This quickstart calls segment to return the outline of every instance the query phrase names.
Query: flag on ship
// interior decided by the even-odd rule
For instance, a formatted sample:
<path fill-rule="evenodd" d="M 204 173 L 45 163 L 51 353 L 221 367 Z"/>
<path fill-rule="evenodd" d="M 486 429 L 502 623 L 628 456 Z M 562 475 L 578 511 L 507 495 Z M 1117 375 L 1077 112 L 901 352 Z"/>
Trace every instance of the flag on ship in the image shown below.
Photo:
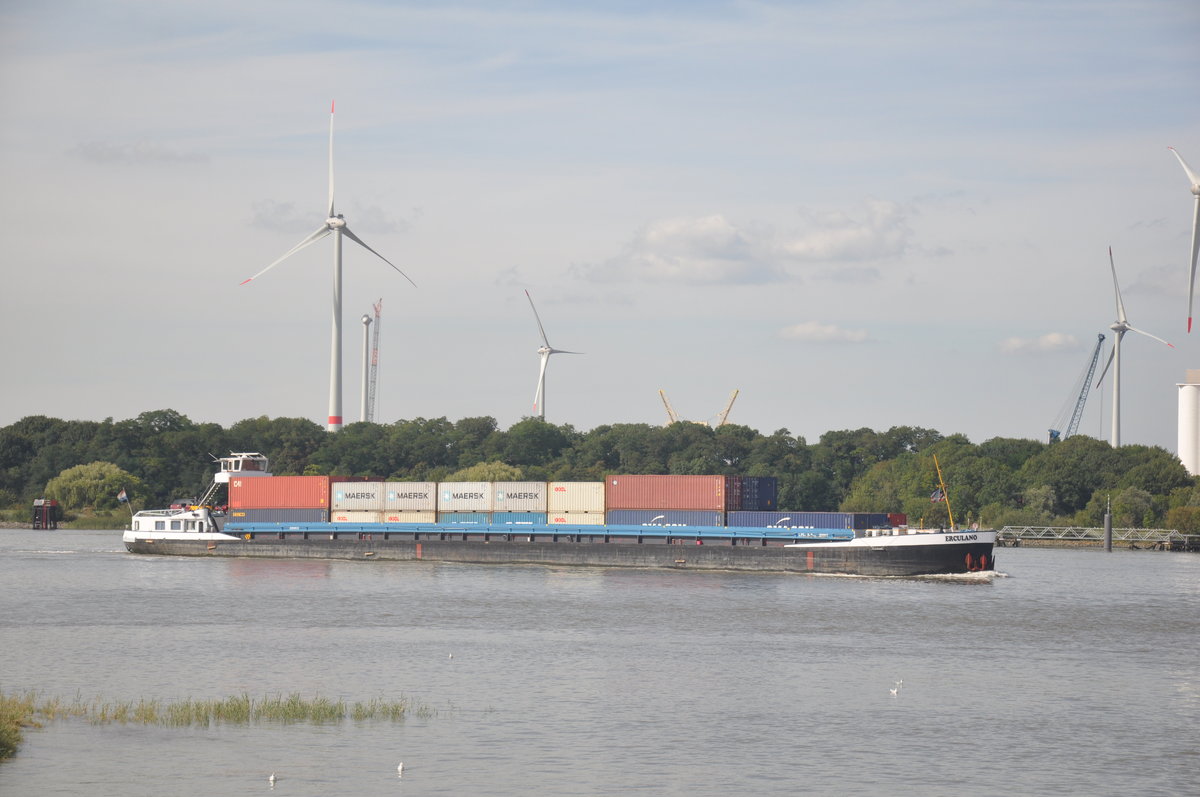
<path fill-rule="evenodd" d="M 930 497 L 931 504 L 945 500 L 945 495 L 941 488 L 936 488 L 933 492 Z"/>
<path fill-rule="evenodd" d="M 117 500 L 122 503 L 126 503 L 129 500 L 125 489 L 124 488 L 117 494 Z"/>

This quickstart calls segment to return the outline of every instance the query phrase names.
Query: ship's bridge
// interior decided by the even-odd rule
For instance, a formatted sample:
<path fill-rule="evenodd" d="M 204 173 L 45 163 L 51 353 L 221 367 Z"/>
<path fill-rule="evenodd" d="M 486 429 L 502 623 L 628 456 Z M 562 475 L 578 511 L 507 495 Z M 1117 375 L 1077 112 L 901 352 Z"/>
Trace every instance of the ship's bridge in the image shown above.
<path fill-rule="evenodd" d="M 228 456 L 219 458 L 220 470 L 214 476 L 214 481 L 226 483 L 232 478 L 237 477 L 244 478 L 248 477 L 269 476 L 273 475 L 269 472 L 269 462 L 267 457 L 257 452 L 244 452 L 240 453 L 232 453 Z"/>

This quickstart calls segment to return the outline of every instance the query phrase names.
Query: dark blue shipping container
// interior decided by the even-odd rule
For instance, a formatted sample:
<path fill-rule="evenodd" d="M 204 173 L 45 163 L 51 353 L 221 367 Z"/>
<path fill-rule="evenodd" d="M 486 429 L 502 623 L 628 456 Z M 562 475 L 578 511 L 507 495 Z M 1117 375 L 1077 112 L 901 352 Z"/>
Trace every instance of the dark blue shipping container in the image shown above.
<path fill-rule="evenodd" d="M 741 500 L 738 509 L 744 511 L 768 511 L 776 509 L 778 496 L 778 479 L 774 477 L 741 477 Z"/>
<path fill-rule="evenodd" d="M 491 525 L 546 525 L 547 521 L 547 514 L 535 512 L 493 512 L 491 516 Z"/>
<path fill-rule="evenodd" d="M 632 509 L 611 509 L 606 512 L 606 523 L 612 525 L 653 526 L 725 526 L 725 513 L 713 510 L 654 510 Z"/>
<path fill-rule="evenodd" d="M 852 529 L 859 530 L 870 528 L 890 528 L 891 524 L 886 513 L 803 512 L 758 511 L 756 512 L 729 512 L 728 517 L 728 525 L 742 527 L 818 528 Z"/>
<path fill-rule="evenodd" d="M 329 513 L 327 508 L 256 508 L 242 509 L 228 509 L 225 523 L 324 523 L 329 522 Z"/>
<path fill-rule="evenodd" d="M 728 525 L 738 527 L 814 528 L 853 529 L 854 517 L 852 513 L 755 511 L 741 511 L 728 513 Z"/>

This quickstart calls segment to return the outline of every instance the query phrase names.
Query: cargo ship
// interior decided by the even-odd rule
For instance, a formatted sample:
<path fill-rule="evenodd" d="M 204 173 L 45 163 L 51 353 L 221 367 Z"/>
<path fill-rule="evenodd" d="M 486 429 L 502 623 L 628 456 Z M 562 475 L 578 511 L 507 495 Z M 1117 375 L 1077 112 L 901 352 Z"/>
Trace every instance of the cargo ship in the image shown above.
<path fill-rule="evenodd" d="M 136 512 L 123 538 L 126 549 L 135 554 L 416 561 L 783 572 L 880 577 L 920 577 L 994 572 L 994 530 L 910 529 L 902 515 L 875 513 L 782 512 L 773 507 L 776 481 L 767 477 L 612 475 L 602 482 L 388 482 L 320 476 L 272 476 L 262 454 L 242 453 L 219 459 L 220 468 L 204 498 L 174 508 Z"/>

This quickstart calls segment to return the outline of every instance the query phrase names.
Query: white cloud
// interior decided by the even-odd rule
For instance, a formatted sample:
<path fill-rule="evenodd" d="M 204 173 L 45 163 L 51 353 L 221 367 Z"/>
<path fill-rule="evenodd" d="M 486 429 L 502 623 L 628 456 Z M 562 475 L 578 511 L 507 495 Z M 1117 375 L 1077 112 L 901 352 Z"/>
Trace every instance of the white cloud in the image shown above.
<path fill-rule="evenodd" d="M 870 340 L 868 333 L 864 330 L 843 329 L 835 325 L 825 324 L 815 321 L 809 321 L 787 327 L 780 330 L 778 334 L 781 338 L 820 343 L 864 343 Z"/>
<path fill-rule="evenodd" d="M 800 228 L 778 232 L 764 225 L 738 226 L 719 213 L 697 218 L 674 218 L 655 221 L 638 230 L 622 254 L 600 265 L 583 268 L 584 277 L 596 281 L 635 281 L 689 284 L 758 284 L 786 281 L 797 277 L 790 270 L 801 264 L 820 263 L 826 266 L 810 275 L 817 279 L 847 283 L 865 283 L 879 280 L 880 269 L 869 265 L 845 265 L 901 257 L 910 246 L 912 234 L 901 206 L 896 202 L 872 200 L 857 212 L 829 211 L 805 211 Z"/>
<path fill-rule="evenodd" d="M 803 214 L 803 231 L 781 244 L 783 254 L 800 261 L 862 261 L 901 257 L 910 245 L 912 234 L 902 207 L 897 202 L 872 200 L 860 211 L 852 215 L 841 211 L 808 211 Z"/>
<path fill-rule="evenodd" d="M 1001 351 L 1012 354 L 1036 354 L 1068 350 L 1078 348 L 1080 342 L 1073 335 L 1062 333 L 1048 333 L 1037 338 L 1027 339 L 1015 337 L 1009 338 L 1001 342 L 1000 347 Z"/>
<path fill-rule="evenodd" d="M 719 214 L 696 218 L 679 218 L 656 221 L 639 230 L 623 254 L 600 265 L 585 269 L 585 276 L 596 281 L 631 280 L 693 284 L 754 284 L 777 281 L 783 276 L 769 261 L 763 237 L 739 228 Z"/>
<path fill-rule="evenodd" d="M 75 153 L 89 162 L 105 164 L 118 163 L 144 164 L 149 163 L 159 164 L 164 163 L 207 163 L 209 159 L 207 155 L 202 153 L 177 151 L 163 146 L 146 142 L 138 142 L 131 144 L 115 144 L 104 142 L 92 141 L 79 143 L 75 148 Z"/>

